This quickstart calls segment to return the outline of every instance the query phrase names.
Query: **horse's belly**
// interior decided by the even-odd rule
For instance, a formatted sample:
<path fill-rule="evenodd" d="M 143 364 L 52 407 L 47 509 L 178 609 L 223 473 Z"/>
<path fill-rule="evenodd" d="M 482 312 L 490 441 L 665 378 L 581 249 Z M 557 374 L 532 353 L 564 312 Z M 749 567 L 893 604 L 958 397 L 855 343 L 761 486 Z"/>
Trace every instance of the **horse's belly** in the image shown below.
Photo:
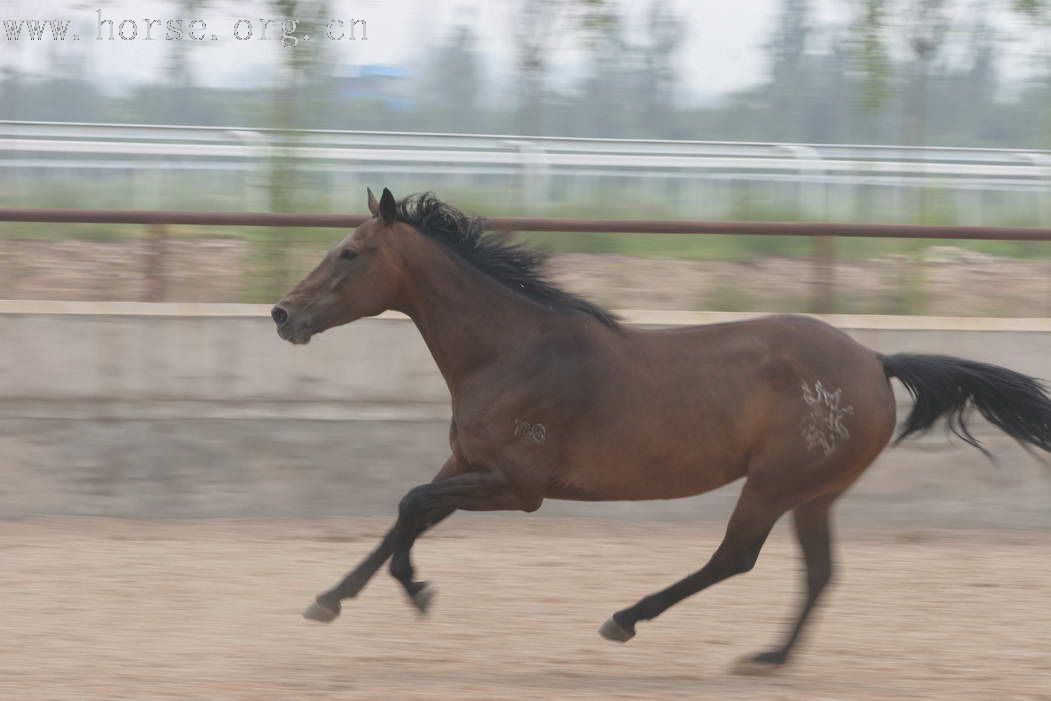
<path fill-rule="evenodd" d="M 557 475 L 550 485 L 547 496 L 551 498 L 588 501 L 669 499 L 693 496 L 715 489 L 744 476 L 746 465 L 665 459 L 646 461 L 634 464 L 623 464 L 618 461 L 604 463 L 592 463 L 572 467 Z"/>
<path fill-rule="evenodd" d="M 649 374 L 647 382 L 631 377 L 603 387 L 590 413 L 575 426 L 572 435 L 565 436 L 564 463 L 555 470 L 551 495 L 556 498 L 602 500 L 638 500 L 688 497 L 718 488 L 744 475 L 751 445 L 750 436 L 755 430 L 748 421 L 750 415 L 745 409 L 747 393 L 713 394 L 710 381 L 672 371 L 658 379 Z"/>

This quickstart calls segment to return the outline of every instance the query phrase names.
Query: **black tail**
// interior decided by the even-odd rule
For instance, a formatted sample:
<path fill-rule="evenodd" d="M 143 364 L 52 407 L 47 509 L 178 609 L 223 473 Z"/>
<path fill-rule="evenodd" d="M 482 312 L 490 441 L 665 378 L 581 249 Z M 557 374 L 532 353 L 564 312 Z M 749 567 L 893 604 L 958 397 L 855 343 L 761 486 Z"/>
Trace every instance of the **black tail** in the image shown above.
<path fill-rule="evenodd" d="M 981 449 L 980 443 L 970 432 L 966 424 L 965 411 L 970 403 L 991 423 L 1021 442 L 1030 443 L 1051 453 L 1051 398 L 1041 381 L 1023 374 L 997 366 L 943 355 L 897 354 L 881 358 L 887 376 L 898 378 L 915 400 L 914 408 L 907 418 L 898 437 L 898 443 L 911 434 L 927 432 L 940 417 L 945 416 L 951 430 L 968 443 Z"/>

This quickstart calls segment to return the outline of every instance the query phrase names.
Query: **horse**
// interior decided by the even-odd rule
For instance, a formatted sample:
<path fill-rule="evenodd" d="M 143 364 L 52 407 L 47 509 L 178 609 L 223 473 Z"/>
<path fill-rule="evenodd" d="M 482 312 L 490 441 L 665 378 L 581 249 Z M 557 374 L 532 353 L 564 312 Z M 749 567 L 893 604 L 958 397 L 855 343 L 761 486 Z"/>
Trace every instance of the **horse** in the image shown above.
<path fill-rule="evenodd" d="M 896 440 L 929 430 L 942 417 L 967 443 L 981 447 L 967 427 L 965 411 L 973 407 L 1012 438 L 1051 452 L 1051 399 L 1040 380 L 998 366 L 941 355 L 876 353 L 825 322 L 803 315 L 773 315 L 739 322 L 656 329 L 631 327 L 606 310 L 553 284 L 543 273 L 544 253 L 484 230 L 484 221 L 467 215 L 428 192 L 398 200 L 385 187 L 379 200 L 368 190 L 369 219 L 336 245 L 271 311 L 280 338 L 297 345 L 328 329 L 394 309 L 414 321 L 447 385 L 451 400 L 450 455 L 431 482 L 410 488 L 399 503 L 396 521 L 376 548 L 334 587 L 320 594 L 302 615 L 314 621 L 331 622 L 389 558 L 389 570 L 418 611 L 427 612 L 434 589 L 416 578 L 410 554 L 416 538 L 456 511 L 537 510 L 545 499 L 594 500 L 642 500 L 690 497 L 745 478 L 722 540 L 703 568 L 615 613 L 598 629 L 603 638 L 622 643 L 635 637 L 638 623 L 652 620 L 678 602 L 714 584 L 753 569 L 772 526 L 790 510 L 805 564 L 806 586 L 802 606 L 782 643 L 748 660 L 765 670 L 785 664 L 832 574 L 830 508 L 889 444 L 896 425 L 896 402 L 889 379 L 897 378 L 916 401 Z"/>

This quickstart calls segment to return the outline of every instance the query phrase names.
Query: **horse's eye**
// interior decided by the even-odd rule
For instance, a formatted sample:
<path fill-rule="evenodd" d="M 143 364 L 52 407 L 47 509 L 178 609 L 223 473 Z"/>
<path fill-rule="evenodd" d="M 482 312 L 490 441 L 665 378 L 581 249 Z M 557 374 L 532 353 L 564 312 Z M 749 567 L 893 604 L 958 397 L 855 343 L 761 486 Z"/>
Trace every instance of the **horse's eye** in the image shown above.
<path fill-rule="evenodd" d="M 358 254 L 355 250 L 348 248 L 342 251 L 340 255 L 341 259 L 348 260 L 352 260 L 358 256 Z"/>

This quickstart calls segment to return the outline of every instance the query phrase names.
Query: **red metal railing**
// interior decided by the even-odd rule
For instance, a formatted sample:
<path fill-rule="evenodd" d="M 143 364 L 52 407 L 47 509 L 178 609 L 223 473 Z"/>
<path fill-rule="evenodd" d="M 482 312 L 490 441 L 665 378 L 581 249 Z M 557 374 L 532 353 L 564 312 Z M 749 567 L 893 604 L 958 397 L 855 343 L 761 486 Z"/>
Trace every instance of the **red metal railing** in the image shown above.
<path fill-rule="evenodd" d="M 488 217 L 487 227 L 494 230 L 649 234 L 729 234 L 767 236 L 906 238 L 1025 241 L 1051 241 L 1051 228 L 1025 227 L 834 223 L 830 222 L 731 221 L 626 219 L 588 219 L 521 217 Z M 353 228 L 369 218 L 361 215 L 249 212 L 209 212 L 140 210 L 30 209 L 0 209 L 0 221 L 21 222 L 136 224 L 338 228 Z"/>

